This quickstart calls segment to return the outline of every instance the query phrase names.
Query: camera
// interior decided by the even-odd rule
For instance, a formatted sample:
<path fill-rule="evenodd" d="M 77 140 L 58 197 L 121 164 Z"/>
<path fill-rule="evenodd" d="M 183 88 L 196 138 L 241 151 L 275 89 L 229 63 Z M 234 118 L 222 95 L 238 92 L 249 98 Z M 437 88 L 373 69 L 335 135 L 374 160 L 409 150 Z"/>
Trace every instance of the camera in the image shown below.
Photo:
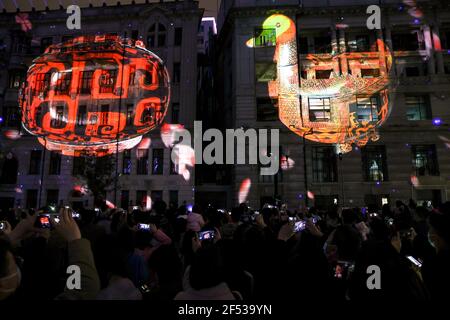
<path fill-rule="evenodd" d="M 145 231 L 150 231 L 151 229 L 150 224 L 140 223 L 138 225 L 138 230 Z"/>
<path fill-rule="evenodd" d="M 198 235 L 199 240 L 202 241 L 209 240 L 213 240 L 215 236 L 215 232 L 213 230 L 209 230 L 207 231 L 199 232 Z"/>

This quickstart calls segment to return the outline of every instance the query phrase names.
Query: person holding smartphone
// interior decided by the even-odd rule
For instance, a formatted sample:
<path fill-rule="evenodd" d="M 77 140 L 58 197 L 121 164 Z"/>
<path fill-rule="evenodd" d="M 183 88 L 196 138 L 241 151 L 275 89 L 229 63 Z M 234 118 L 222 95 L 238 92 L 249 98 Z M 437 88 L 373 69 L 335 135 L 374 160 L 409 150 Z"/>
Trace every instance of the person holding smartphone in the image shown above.
<path fill-rule="evenodd" d="M 426 286 L 428 289 L 433 300 L 448 300 L 449 296 L 450 278 L 450 213 L 444 213 L 433 212 L 428 219 L 429 228 L 428 235 L 428 240 L 434 249 L 436 253 L 434 257 L 424 260 L 422 268 L 422 276 Z"/>

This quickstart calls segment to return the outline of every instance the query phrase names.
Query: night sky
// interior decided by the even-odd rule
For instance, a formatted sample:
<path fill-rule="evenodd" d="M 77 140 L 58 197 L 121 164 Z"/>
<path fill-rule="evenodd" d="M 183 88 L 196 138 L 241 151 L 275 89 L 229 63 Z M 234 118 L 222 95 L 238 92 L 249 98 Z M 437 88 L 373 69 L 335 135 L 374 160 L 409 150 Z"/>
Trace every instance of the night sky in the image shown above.
<path fill-rule="evenodd" d="M 30 11 L 33 5 L 37 10 L 43 10 L 47 6 L 51 9 L 55 9 L 59 8 L 60 3 L 65 8 L 69 5 L 73 4 L 77 4 L 83 7 L 88 6 L 90 2 L 95 6 L 101 6 L 104 1 L 108 4 L 116 4 L 118 0 L 0 0 L 0 9 L 6 8 L 9 11 L 16 11 L 17 6 L 24 11 Z M 204 16 L 216 16 L 218 9 L 217 9 L 220 4 L 220 0 L 199 0 L 200 7 L 205 9 L 205 12 Z M 133 0 L 120 0 L 121 4 L 130 4 Z M 145 0 L 135 0 L 136 3 L 145 3 Z M 148 2 L 154 3 L 158 3 L 160 0 L 151 0 Z M 164 0 L 167 2 L 169 0 Z"/>

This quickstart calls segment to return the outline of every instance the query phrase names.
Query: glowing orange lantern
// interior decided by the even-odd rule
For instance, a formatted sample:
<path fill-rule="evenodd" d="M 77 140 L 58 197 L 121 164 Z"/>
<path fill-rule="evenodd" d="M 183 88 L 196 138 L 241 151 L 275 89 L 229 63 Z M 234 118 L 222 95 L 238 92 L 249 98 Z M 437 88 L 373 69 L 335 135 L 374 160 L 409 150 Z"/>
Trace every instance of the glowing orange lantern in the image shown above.
<path fill-rule="evenodd" d="M 363 147 L 369 140 L 376 141 L 379 137 L 376 129 L 385 122 L 389 114 L 392 105 L 388 88 L 391 84 L 389 75 L 392 70 L 392 57 L 389 50 L 381 39 L 377 39 L 378 52 L 362 53 L 345 52 L 319 55 L 309 54 L 303 57 L 303 71 L 310 74 L 307 79 L 299 78 L 299 67 L 297 47 L 297 33 L 294 21 L 285 15 L 275 13 L 264 21 L 262 30 L 275 30 L 276 42 L 274 60 L 277 64 L 277 79 L 268 83 L 269 96 L 278 99 L 279 118 L 282 123 L 295 133 L 312 141 L 337 145 L 341 153 L 352 151 L 352 143 Z M 360 70 L 373 71 L 369 78 L 360 74 L 348 72 L 349 66 Z M 314 71 L 329 71 L 329 78 L 317 79 L 312 76 Z M 253 47 L 258 39 L 250 39 L 247 43 L 248 47 Z M 264 34 L 257 37 L 265 39 L 269 35 Z M 361 109 L 363 115 L 358 114 L 357 109 Z M 336 63 L 336 59 L 340 59 L 340 63 Z"/>
<path fill-rule="evenodd" d="M 23 127 L 32 134 L 38 136 L 39 141 L 51 150 L 59 150 L 66 155 L 77 155 L 87 153 L 101 156 L 131 148 L 138 144 L 144 135 L 160 124 L 164 119 L 170 99 L 170 82 L 167 70 L 159 57 L 144 48 L 142 42 L 138 40 L 135 44 L 130 40 L 124 40 L 117 36 L 82 36 L 61 44 L 49 46 L 44 54 L 35 59 L 28 71 L 26 85 L 22 90 L 20 101 Z"/>

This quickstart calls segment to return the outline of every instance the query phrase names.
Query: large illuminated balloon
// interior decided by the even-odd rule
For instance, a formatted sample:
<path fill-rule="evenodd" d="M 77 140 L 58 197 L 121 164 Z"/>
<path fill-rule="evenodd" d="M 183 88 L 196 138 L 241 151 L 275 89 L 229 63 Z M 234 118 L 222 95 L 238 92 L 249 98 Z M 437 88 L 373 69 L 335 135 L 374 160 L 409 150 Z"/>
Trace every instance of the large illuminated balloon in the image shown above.
<path fill-rule="evenodd" d="M 39 141 L 51 150 L 57 150 L 66 155 L 78 155 L 86 153 L 101 156 L 131 148 L 138 144 L 144 135 L 160 124 L 164 119 L 170 99 L 170 82 L 168 72 L 160 58 L 145 48 L 141 41 L 124 40 L 114 35 L 82 36 L 64 43 L 50 46 L 43 54 L 35 59 L 28 71 L 26 84 L 22 90 L 19 100 L 21 106 L 23 127 L 32 134 L 38 136 Z"/>
<path fill-rule="evenodd" d="M 321 70 L 325 66 L 331 70 L 336 64 L 335 59 L 341 59 L 346 65 L 341 68 L 350 69 L 348 65 L 366 68 L 380 69 L 379 75 L 372 78 L 365 78 L 358 74 L 352 74 L 345 72 L 339 74 L 333 70 L 329 79 L 299 79 L 299 70 L 296 27 L 294 21 L 285 15 L 275 14 L 264 20 L 261 30 L 275 29 L 276 35 L 276 43 L 274 60 L 277 64 L 277 76 L 276 80 L 269 82 L 269 96 L 278 99 L 279 118 L 282 123 L 295 133 L 308 139 L 317 142 L 335 144 L 339 147 L 339 152 L 348 152 L 352 150 L 352 143 L 362 147 L 370 140 L 376 141 L 379 137 L 376 129 L 385 122 L 390 112 L 390 101 L 388 93 L 389 77 L 392 64 L 392 56 L 382 40 L 377 40 L 378 52 L 360 53 L 345 53 L 322 55 L 309 54 L 305 56 L 307 63 L 304 67 L 313 70 Z M 371 119 L 358 119 L 356 108 L 356 96 L 363 96 L 369 97 L 378 95 L 379 104 L 375 112 L 370 105 Z M 324 99 L 330 103 L 326 107 L 330 115 L 326 120 L 322 119 L 310 119 L 309 105 L 310 99 Z M 250 39 L 247 43 L 248 47 L 253 47 L 256 39 Z"/>

